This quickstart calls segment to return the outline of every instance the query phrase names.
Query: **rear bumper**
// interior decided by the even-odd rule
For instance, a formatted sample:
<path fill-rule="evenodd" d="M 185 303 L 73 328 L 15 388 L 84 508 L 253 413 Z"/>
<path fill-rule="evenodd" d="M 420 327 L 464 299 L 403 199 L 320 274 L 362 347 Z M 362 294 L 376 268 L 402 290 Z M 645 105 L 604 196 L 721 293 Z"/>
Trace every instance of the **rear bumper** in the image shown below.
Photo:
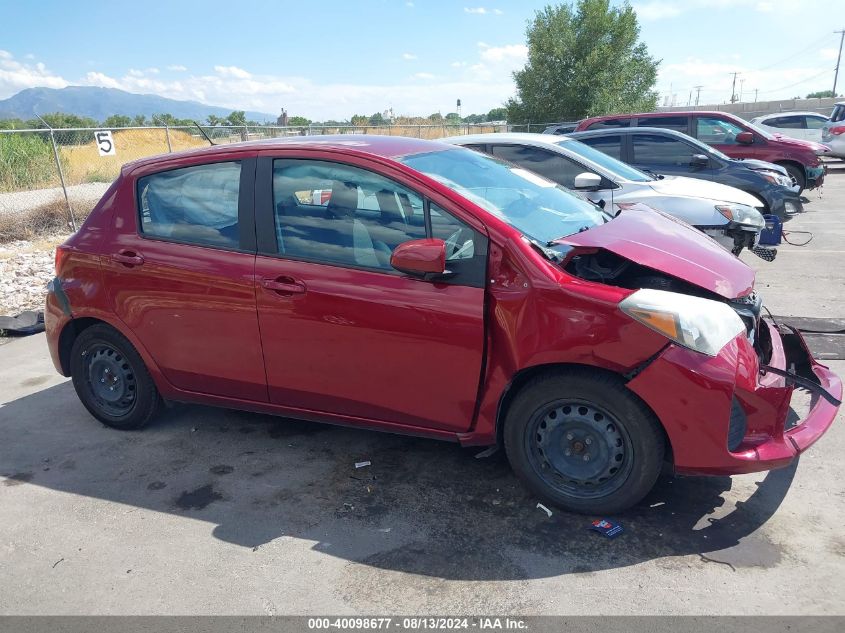
<path fill-rule="evenodd" d="M 762 471 L 786 466 L 821 437 L 833 423 L 840 406 L 821 396 L 820 389 L 836 400 L 841 400 L 843 388 L 839 377 L 813 359 L 800 334 L 792 329 L 782 331 L 767 321 L 761 320 L 760 327 L 771 340 L 771 357 L 768 366 L 784 371 L 794 367 L 796 374 L 812 382 L 814 388 L 808 412 L 802 419 L 793 421 L 789 414 L 794 388 L 791 379 L 762 371 L 756 351 L 744 335 L 738 336 L 714 358 L 672 345 L 628 384 L 629 388 L 636 393 L 651 407 L 663 424 L 669 437 L 676 471 L 685 474 L 729 475 Z M 737 428 L 731 420 L 742 417 L 739 437 L 730 438 Z"/>
<path fill-rule="evenodd" d="M 62 367 L 60 352 L 60 341 L 61 333 L 66 324 L 72 319 L 71 308 L 67 297 L 58 278 L 54 279 L 48 283 L 44 317 L 46 337 L 51 358 L 55 368 L 62 375 L 69 376 L 68 372 Z"/>

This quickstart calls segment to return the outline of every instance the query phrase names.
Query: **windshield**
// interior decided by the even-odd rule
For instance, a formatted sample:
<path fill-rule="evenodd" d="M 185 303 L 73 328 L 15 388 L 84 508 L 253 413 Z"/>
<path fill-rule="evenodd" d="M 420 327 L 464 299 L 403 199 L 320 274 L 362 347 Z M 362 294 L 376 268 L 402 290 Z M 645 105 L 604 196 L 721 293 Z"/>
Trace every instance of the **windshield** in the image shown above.
<path fill-rule="evenodd" d="M 565 148 L 594 163 L 608 172 L 622 179 L 635 182 L 649 182 L 656 179 L 644 172 L 606 154 L 605 153 L 579 141 L 569 140 L 563 140 L 556 143 Z"/>
<path fill-rule="evenodd" d="M 769 132 L 755 124 L 749 122 L 745 122 L 745 125 L 753 130 L 768 140 L 774 140 L 775 138 L 773 134 Z"/>
<path fill-rule="evenodd" d="M 440 182 L 509 224 L 528 237 L 544 244 L 606 222 L 610 218 L 600 208 L 537 174 L 492 157 L 462 148 L 456 148 L 399 157 L 400 162 Z"/>

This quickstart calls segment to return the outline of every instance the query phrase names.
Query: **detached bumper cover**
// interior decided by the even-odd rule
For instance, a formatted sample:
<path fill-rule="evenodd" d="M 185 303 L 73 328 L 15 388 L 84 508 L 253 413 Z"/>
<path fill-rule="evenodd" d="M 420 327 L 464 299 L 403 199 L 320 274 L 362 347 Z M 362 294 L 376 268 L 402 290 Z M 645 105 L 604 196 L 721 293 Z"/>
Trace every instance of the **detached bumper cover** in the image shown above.
<path fill-rule="evenodd" d="M 843 392 L 842 382 L 833 372 L 813 359 L 799 332 L 786 328 L 783 333 L 766 320 L 760 320 L 760 328 L 766 328 L 772 351 L 768 366 L 779 371 L 762 371 L 756 351 L 745 336 L 739 335 L 714 358 L 672 345 L 628 384 L 655 412 L 665 427 L 671 443 L 676 472 L 686 474 L 728 475 L 761 471 L 787 466 L 826 432 L 836 417 Z M 802 420 L 792 420 L 790 405 L 795 386 L 794 380 L 777 374 L 794 372 L 812 388 L 809 411 Z M 728 449 L 731 415 L 737 401 L 746 415 L 745 435 L 732 451 Z"/>
<path fill-rule="evenodd" d="M 810 188 L 820 187 L 824 181 L 826 170 L 826 165 L 820 165 L 816 167 L 806 167 L 807 181 L 807 186 Z"/>

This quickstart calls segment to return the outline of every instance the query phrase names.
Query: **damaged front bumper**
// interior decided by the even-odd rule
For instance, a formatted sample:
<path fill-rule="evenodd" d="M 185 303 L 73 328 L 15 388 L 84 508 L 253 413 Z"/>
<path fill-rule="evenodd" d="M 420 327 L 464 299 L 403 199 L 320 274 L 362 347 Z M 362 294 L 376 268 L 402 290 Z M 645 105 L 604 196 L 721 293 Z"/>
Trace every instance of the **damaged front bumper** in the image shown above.
<path fill-rule="evenodd" d="M 840 378 L 813 358 L 799 331 L 760 319 L 757 345 L 746 336 L 738 336 L 713 357 L 672 345 L 628 383 L 628 387 L 648 404 L 662 422 L 671 444 L 675 469 L 680 474 L 728 475 L 762 471 L 786 466 L 821 437 L 833 423 L 841 402 L 843 389 Z M 798 420 L 790 407 L 797 382 L 810 393 L 809 411 Z"/>

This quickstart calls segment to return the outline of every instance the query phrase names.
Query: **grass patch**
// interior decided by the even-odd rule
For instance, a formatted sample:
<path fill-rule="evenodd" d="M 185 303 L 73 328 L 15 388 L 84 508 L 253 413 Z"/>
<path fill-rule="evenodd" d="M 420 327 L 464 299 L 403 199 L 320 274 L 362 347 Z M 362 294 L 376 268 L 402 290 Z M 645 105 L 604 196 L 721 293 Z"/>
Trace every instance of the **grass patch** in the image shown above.
<path fill-rule="evenodd" d="M 0 215 L 0 243 L 4 243 L 19 240 L 34 241 L 58 234 L 68 234 L 71 230 L 69 225 L 67 207 L 63 198 L 51 202 L 25 212 L 6 214 Z M 89 214 L 91 209 L 80 210 L 75 209 L 75 216 L 78 224 L 82 223 Z"/>
<path fill-rule="evenodd" d="M 52 148 L 49 141 L 40 135 L 31 133 L 21 133 L 19 134 L 0 134 L 0 191 L 15 191 L 39 188 L 58 184 L 58 175 Z"/>

